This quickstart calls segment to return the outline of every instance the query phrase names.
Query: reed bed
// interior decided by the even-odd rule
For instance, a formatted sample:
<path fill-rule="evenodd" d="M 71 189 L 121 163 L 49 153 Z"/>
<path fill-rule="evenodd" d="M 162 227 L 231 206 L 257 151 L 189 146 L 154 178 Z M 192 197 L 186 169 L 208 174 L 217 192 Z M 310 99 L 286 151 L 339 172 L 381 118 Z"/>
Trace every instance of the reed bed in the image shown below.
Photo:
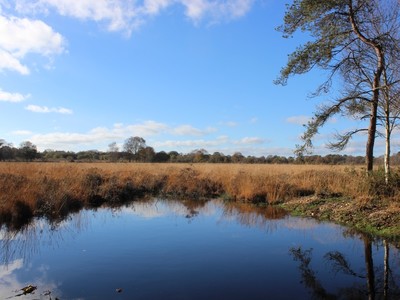
<path fill-rule="evenodd" d="M 62 218 L 72 211 L 85 207 L 96 207 L 105 203 L 109 205 L 120 204 L 138 197 L 149 195 L 192 199 L 218 197 L 242 201 L 274 203 L 281 202 L 297 197 L 316 195 L 323 197 L 342 196 L 353 198 L 366 198 L 370 190 L 366 189 L 364 172 L 359 168 L 342 166 L 298 165 L 257 165 L 235 164 L 168 164 L 110 163 L 0 163 L 0 224 L 18 223 L 31 216 L 45 216 L 49 218 Z"/>

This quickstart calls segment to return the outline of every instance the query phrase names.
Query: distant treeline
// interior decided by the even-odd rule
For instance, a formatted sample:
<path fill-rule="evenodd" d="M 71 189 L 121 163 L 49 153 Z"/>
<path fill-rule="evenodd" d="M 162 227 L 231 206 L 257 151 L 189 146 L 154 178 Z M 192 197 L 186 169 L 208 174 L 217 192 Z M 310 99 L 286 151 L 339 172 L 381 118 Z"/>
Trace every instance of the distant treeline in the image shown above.
<path fill-rule="evenodd" d="M 128 151 L 120 151 L 114 148 L 109 151 L 90 150 L 77 152 L 57 150 L 46 150 L 42 152 L 38 151 L 35 145 L 30 142 L 23 142 L 18 148 L 6 143 L 0 144 L 0 161 L 33 161 L 54 162 L 58 161 L 79 162 L 124 162 L 133 161 L 137 162 L 174 163 L 236 163 L 259 164 L 305 164 L 352 165 L 361 165 L 365 163 L 365 156 L 356 156 L 335 154 L 331 154 L 323 156 L 319 155 L 312 155 L 300 157 L 290 157 L 274 155 L 262 156 L 258 157 L 254 156 L 245 156 L 238 152 L 231 155 L 226 155 L 220 152 L 209 153 L 204 149 L 199 149 L 185 154 L 174 151 L 167 152 L 163 151 L 157 152 L 151 147 L 147 146 L 139 147 L 136 152 Z M 400 152 L 392 156 L 392 163 L 400 166 Z M 383 163 L 383 157 L 375 158 L 377 164 Z"/>

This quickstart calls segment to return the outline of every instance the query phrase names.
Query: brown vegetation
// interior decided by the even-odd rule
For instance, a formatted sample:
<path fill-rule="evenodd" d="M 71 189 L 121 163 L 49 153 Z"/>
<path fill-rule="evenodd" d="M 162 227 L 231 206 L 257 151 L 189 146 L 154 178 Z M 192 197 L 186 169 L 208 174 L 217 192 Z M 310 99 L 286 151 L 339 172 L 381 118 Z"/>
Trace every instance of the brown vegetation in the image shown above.
<path fill-rule="evenodd" d="M 103 204 L 114 205 L 148 195 L 182 198 L 202 198 L 221 197 L 234 200 L 271 203 L 282 202 L 295 198 L 313 195 L 322 198 L 343 196 L 349 199 L 368 199 L 385 193 L 385 197 L 394 197 L 397 190 L 388 193 L 388 189 L 379 190 L 379 183 L 376 178 L 370 178 L 367 184 L 362 170 L 352 167 L 338 166 L 280 165 L 212 164 L 181 164 L 93 163 L 0 163 L 0 224 L 19 224 L 34 216 L 45 216 L 51 219 L 64 218 L 69 212 L 85 207 L 96 207 Z M 372 184 L 376 184 L 376 190 L 371 188 Z"/>

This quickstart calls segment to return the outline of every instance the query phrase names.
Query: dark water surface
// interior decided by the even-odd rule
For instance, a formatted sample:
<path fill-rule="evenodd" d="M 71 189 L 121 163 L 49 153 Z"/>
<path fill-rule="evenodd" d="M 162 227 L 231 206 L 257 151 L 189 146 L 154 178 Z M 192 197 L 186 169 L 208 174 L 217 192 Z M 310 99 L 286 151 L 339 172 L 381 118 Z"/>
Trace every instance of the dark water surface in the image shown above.
<path fill-rule="evenodd" d="M 38 287 L 34 294 L 20 295 L 18 299 L 146 299 L 400 299 L 400 257 L 399 250 L 383 241 L 374 241 L 362 235 L 349 232 L 344 228 L 330 223 L 319 223 L 310 219 L 290 217 L 270 207 L 259 208 L 243 204 L 224 203 L 220 200 L 201 202 L 154 200 L 135 202 L 117 209 L 101 208 L 96 211 L 84 210 L 57 224 L 49 224 L 41 219 L 18 232 L 0 231 L 1 252 L 0 257 L 0 300 L 22 294 L 20 289 L 30 284 Z"/>

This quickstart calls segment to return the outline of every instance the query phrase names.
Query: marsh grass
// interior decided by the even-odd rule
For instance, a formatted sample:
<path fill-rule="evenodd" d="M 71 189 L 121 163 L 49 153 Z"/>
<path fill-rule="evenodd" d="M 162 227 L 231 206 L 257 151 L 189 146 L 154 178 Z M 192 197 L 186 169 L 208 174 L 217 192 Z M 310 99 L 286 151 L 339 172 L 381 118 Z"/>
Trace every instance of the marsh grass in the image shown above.
<path fill-rule="evenodd" d="M 313 195 L 321 197 L 341 196 L 357 199 L 371 197 L 380 186 L 378 178 L 375 187 L 371 188 L 371 182 L 366 182 L 362 169 L 350 169 L 344 166 L 300 165 L 258 165 L 236 164 L 167 164 L 109 163 L 0 163 L 0 224 L 20 224 L 23 220 L 32 218 L 32 216 L 42 216 L 52 219 L 63 218 L 70 212 L 85 207 L 97 207 L 103 204 L 116 205 L 147 195 L 182 198 L 199 199 L 218 197 L 241 201 L 269 203 L 283 202 L 291 198 Z M 392 189 L 391 197 L 397 196 L 396 189 Z"/>

